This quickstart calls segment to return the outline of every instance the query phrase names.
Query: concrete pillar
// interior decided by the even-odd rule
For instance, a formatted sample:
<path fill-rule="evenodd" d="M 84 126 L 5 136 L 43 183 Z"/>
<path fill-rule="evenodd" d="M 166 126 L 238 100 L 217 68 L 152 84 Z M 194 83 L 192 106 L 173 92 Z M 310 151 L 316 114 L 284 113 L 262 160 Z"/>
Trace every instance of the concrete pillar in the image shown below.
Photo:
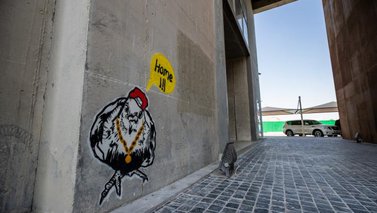
<path fill-rule="evenodd" d="M 252 8 L 251 1 L 245 1 L 248 13 L 247 12 L 248 20 L 248 30 L 249 50 L 250 54 L 248 58 L 246 63 L 248 72 L 247 73 L 248 84 L 249 90 L 249 96 L 250 104 L 249 102 L 250 116 L 250 120 L 251 138 L 253 142 L 259 139 L 259 126 L 263 119 L 258 119 L 260 112 L 258 101 L 260 101 L 259 80 L 258 73 L 257 54 L 255 33 L 254 16 Z"/>
<path fill-rule="evenodd" d="M 45 96 L 45 108 L 44 112 L 38 162 L 37 176 L 34 197 L 34 212 L 72 212 L 76 175 L 77 156 L 79 141 L 80 119 L 86 56 L 88 24 L 89 18 L 89 0 L 80 1 L 68 0 L 56 2 L 52 25 L 51 34 L 52 38 L 50 51 L 44 57 L 48 65 L 48 73 L 47 88 Z"/>
<path fill-rule="evenodd" d="M 215 44 L 216 60 L 215 64 L 216 74 L 216 87 L 215 91 L 216 97 L 216 104 L 217 112 L 216 110 L 217 132 L 217 139 L 219 143 L 219 150 L 221 153 L 224 149 L 229 137 L 228 127 L 229 123 L 228 109 L 227 105 L 228 101 L 227 90 L 227 83 L 225 53 L 224 23 L 223 12 L 223 5 L 222 1 L 214 0 L 215 12 L 215 19 L 214 23 L 215 29 Z"/>
<path fill-rule="evenodd" d="M 229 124 L 228 128 L 229 132 L 229 141 L 234 143 L 237 139 L 236 121 L 236 117 L 235 102 L 234 74 L 233 72 L 231 60 L 227 60 L 227 89 L 229 118 Z"/>

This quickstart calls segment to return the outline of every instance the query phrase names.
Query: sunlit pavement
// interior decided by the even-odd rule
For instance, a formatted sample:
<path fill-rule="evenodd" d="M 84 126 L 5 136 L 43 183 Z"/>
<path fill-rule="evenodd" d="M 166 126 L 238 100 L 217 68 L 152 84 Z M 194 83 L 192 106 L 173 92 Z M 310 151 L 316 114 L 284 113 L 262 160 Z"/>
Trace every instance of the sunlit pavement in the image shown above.
<path fill-rule="evenodd" d="M 239 158 L 237 162 L 239 166 L 236 174 L 229 179 L 215 171 L 176 196 L 171 200 L 158 208 L 155 212 L 377 212 L 377 145 L 364 143 L 359 144 L 339 138 L 289 137 L 269 137 L 254 146 Z"/>

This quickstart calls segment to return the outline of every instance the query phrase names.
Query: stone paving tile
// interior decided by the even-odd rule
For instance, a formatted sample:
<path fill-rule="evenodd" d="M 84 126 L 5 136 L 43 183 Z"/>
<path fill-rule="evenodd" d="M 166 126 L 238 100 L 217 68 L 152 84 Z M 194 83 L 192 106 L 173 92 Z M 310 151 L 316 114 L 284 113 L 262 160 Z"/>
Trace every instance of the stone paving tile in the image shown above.
<path fill-rule="evenodd" d="M 226 178 L 217 171 L 213 172 L 153 211 L 158 213 L 171 212 L 299 212 L 377 212 L 377 145 L 371 144 L 359 144 L 338 138 L 290 137 L 270 137 L 258 143 L 239 158 L 237 162 L 238 168 L 236 174 L 230 178 Z"/>

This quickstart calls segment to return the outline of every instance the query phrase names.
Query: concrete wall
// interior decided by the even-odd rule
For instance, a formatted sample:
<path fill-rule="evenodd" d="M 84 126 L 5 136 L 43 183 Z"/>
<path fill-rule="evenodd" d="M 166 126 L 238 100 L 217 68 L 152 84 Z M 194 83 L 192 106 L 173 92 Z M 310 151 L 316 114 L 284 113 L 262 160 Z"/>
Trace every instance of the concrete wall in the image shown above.
<path fill-rule="evenodd" d="M 234 79 L 235 104 L 236 116 L 237 124 L 236 122 L 237 136 L 237 140 L 242 141 L 251 141 L 250 119 L 253 119 L 250 117 L 249 100 L 248 94 L 249 92 L 248 88 L 247 75 L 247 65 L 246 67 L 247 60 L 243 58 L 244 59 L 238 59 L 233 61 L 234 63 L 233 69 Z"/>
<path fill-rule="evenodd" d="M 219 151 L 217 113 L 217 100 L 224 99 L 216 96 L 216 78 L 222 78 L 216 74 L 217 60 L 222 57 L 216 55 L 215 9 L 222 9 L 212 1 L 147 1 L 130 1 L 113 0 L 109 1 L 91 1 L 87 58 L 85 75 L 76 185 L 74 204 L 74 212 L 104 212 L 161 188 L 209 164 L 218 158 Z M 137 86 L 146 94 L 149 104 L 147 108 L 154 123 L 156 132 L 156 146 L 153 164 L 139 169 L 150 179 L 145 183 L 135 174 L 127 173 L 121 180 L 122 196 L 118 196 L 113 187 L 101 206 L 99 204 L 100 196 L 115 169 L 97 159 L 94 154 L 89 141 L 90 131 L 97 114 L 107 105 L 119 97 L 127 97 L 129 92 Z M 155 52 L 161 52 L 167 57 L 174 69 L 177 85 L 172 93 L 166 94 L 154 86 L 148 92 L 146 87 L 149 79 L 149 68 L 151 57 Z"/>
<path fill-rule="evenodd" d="M 2 0 L 0 4 L 0 65 L 1 69 L 0 86 L 0 191 L 0 212 L 30 212 L 32 207 L 33 194 L 36 171 L 42 119 L 42 114 L 44 101 L 43 97 L 45 89 L 46 79 L 46 71 L 42 70 L 43 64 L 41 61 L 43 49 L 43 39 L 45 35 L 45 29 L 46 21 L 52 16 L 48 11 L 48 0 L 24 1 Z"/>
<path fill-rule="evenodd" d="M 245 58 L 241 58 L 237 59 L 227 60 L 228 94 L 228 106 L 230 114 L 229 119 L 229 129 L 230 141 L 251 141 L 250 118 L 249 103 L 247 73 L 247 65 L 246 67 L 247 59 Z"/>
<path fill-rule="evenodd" d="M 37 0 L 35 1 L 1 1 L 0 6 L 0 61 L 2 69 L 2 74 L 0 86 L 0 148 L 0 169 L 2 170 L 0 180 L 0 212 L 68 212 L 72 211 L 78 143 L 79 139 L 80 115 L 87 42 L 88 8 L 88 1 L 76 2 L 72 0 L 61 1 L 47 0 Z"/>
<path fill-rule="evenodd" d="M 345 1 L 323 0 L 324 11 L 333 71 L 336 92 L 343 137 L 350 139 L 354 136 L 356 132 L 360 133 L 364 140 L 375 143 L 377 142 L 377 50 L 377 28 L 375 22 L 377 19 L 377 2 L 372 0 L 349 0 Z"/>
<path fill-rule="evenodd" d="M 222 1 L 188 1 L 184 0 L 130 1 L 113 0 L 107 1 L 86 0 L 78 2 L 73 0 L 58 1 L 52 0 L 42 0 L 17 2 L 5 0 L 0 3 L 0 62 L 3 76 L 0 80 L 0 168 L 2 172 L 0 178 L 0 212 L 106 212 L 165 186 L 217 160 L 228 140 L 228 105 L 223 13 Z M 150 77 L 150 67 L 152 56 L 158 52 L 164 54 L 174 69 L 175 89 L 170 93 L 159 89 L 157 85 L 147 88 Z M 252 84 L 250 69 L 249 58 L 245 58 L 236 63 L 245 71 L 233 76 L 243 84 L 235 86 L 235 97 L 248 96 L 247 88 Z M 110 159 L 101 158 L 116 149 L 120 155 Z M 240 134 L 246 137 L 247 128 Z M 127 150 L 137 150 L 130 155 Z M 99 202 L 101 197 L 105 198 L 100 206 Z M 240 105 L 248 104 L 240 100 Z"/>

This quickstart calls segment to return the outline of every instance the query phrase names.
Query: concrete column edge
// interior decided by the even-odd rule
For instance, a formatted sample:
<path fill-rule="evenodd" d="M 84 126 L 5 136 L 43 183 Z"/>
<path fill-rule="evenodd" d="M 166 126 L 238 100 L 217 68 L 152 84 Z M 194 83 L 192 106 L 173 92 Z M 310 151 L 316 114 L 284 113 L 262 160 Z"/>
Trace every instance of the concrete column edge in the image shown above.
<path fill-rule="evenodd" d="M 87 46 L 90 0 L 79 1 L 69 0 L 61 1 L 51 0 L 51 19 L 46 28 L 47 35 L 42 42 L 49 43 L 48 47 L 43 47 L 49 49 L 42 57 L 42 63 L 46 64 L 46 68 L 48 74 L 45 95 L 45 102 L 43 112 L 43 119 L 39 152 L 38 157 L 38 163 L 33 202 L 33 212 L 72 212 L 76 177 L 76 167 L 79 141 L 80 125 L 84 78 Z"/>

